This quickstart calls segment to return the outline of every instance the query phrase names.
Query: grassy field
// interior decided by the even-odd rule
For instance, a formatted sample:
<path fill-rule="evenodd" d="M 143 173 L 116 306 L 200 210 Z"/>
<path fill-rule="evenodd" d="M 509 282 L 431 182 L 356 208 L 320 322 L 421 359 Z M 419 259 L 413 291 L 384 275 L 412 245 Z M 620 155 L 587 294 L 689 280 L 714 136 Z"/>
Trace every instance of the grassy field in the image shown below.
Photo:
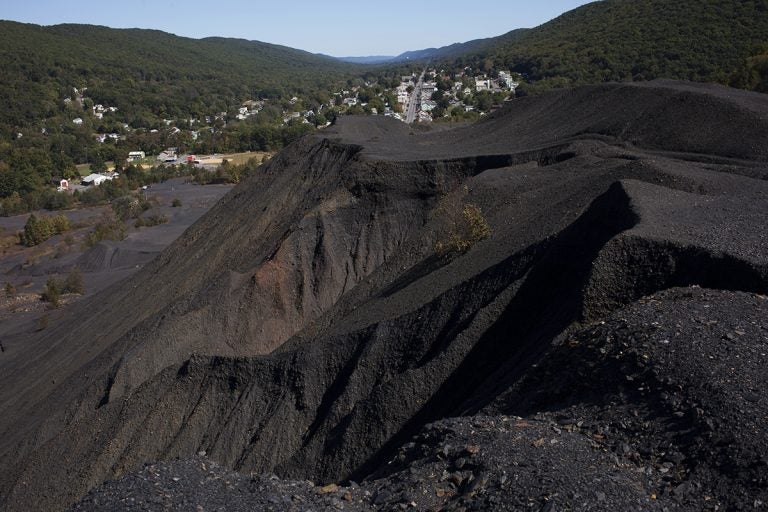
<path fill-rule="evenodd" d="M 276 153 L 272 152 L 262 152 L 256 151 L 250 152 L 236 153 L 212 156 L 201 156 L 199 157 L 203 163 L 220 163 L 225 158 L 230 164 L 240 165 L 244 164 L 252 158 L 257 158 L 257 161 L 262 161 L 266 158 L 270 158 Z"/>
<path fill-rule="evenodd" d="M 197 155 L 203 164 L 216 165 L 221 163 L 224 158 L 231 164 L 240 165 L 247 163 L 251 158 L 256 158 L 258 162 L 271 158 L 276 152 L 263 152 L 256 151 L 252 152 L 247 152 L 217 155 Z M 76 167 L 79 174 L 84 177 L 94 172 L 90 169 L 90 164 L 79 164 Z M 156 165 L 156 161 L 154 157 L 149 157 L 141 161 L 140 165 L 145 169 L 149 169 L 152 165 Z M 114 162 L 106 162 L 107 170 L 110 171 L 114 169 Z"/>

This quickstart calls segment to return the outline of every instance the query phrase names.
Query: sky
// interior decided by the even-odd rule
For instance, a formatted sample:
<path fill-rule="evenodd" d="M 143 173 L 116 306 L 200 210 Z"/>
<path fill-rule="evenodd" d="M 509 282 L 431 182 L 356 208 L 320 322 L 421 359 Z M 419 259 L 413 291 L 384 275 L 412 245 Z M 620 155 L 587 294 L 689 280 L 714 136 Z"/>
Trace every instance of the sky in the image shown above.
<path fill-rule="evenodd" d="M 160 30 L 182 36 L 196 38 L 212 36 L 233 37 L 284 45 L 316 53 L 339 56 L 397 55 L 405 51 L 444 46 L 453 43 L 500 35 L 516 28 L 537 26 L 567 11 L 590 2 L 586 0 L 387 0 L 374 3 L 348 0 L 133 0 L 129 2 L 111 2 L 107 0 L 81 0 L 74 2 L 59 0 L 0 0 L 0 19 L 45 25 L 72 23 L 103 25 L 115 28 L 144 28 Z"/>

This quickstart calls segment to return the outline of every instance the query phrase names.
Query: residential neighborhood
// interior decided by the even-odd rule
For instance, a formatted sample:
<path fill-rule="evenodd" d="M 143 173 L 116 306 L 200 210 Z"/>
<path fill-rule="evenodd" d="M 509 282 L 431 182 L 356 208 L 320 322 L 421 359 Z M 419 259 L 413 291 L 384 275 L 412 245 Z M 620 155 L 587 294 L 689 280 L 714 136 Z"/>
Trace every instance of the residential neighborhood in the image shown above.
<path fill-rule="evenodd" d="M 423 68 L 413 65 L 390 72 L 375 71 L 348 80 L 329 90 L 256 95 L 225 105 L 213 105 L 189 114 L 173 116 L 169 111 L 153 116 L 126 115 L 126 109 L 115 106 L 93 87 L 72 87 L 60 99 L 64 114 L 61 118 L 45 122 L 36 132 L 20 131 L 14 135 L 17 141 L 39 137 L 55 147 L 65 148 L 69 159 L 56 164 L 60 170 L 49 181 L 50 189 L 62 192 L 72 192 L 98 186 L 116 177 L 108 170 L 133 164 L 144 169 L 166 166 L 191 165 L 214 172 L 222 160 L 195 156 L 243 152 L 270 152 L 281 148 L 306 133 L 329 126 L 340 115 L 374 115 L 390 117 L 405 123 L 471 122 L 489 113 L 514 97 L 522 77 L 507 70 L 461 68 L 457 69 Z"/>

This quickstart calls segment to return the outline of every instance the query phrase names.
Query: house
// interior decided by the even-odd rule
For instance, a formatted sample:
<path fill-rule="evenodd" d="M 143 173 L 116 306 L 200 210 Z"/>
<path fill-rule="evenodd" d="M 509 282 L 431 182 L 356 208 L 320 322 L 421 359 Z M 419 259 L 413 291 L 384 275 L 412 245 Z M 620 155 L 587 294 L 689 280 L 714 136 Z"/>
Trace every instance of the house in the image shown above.
<path fill-rule="evenodd" d="M 437 86 L 435 82 L 425 82 L 422 88 L 422 94 L 425 96 L 429 97 L 437 91 Z"/>
<path fill-rule="evenodd" d="M 499 71 L 499 83 L 507 88 L 512 91 L 515 91 L 519 84 L 519 82 L 516 82 L 509 71 Z"/>
<path fill-rule="evenodd" d="M 83 124 L 83 119 L 81 118 L 76 118 L 72 120 L 72 123 L 79 126 Z"/>
<path fill-rule="evenodd" d="M 113 176 L 106 176 L 102 174 L 96 174 L 94 173 L 87 176 L 82 179 L 82 185 L 87 186 L 98 186 L 106 181 L 109 181 L 113 179 Z"/>
<path fill-rule="evenodd" d="M 491 81 L 485 78 L 481 78 L 483 79 L 477 79 L 475 80 L 476 86 L 476 91 L 479 92 L 484 91 L 491 90 L 492 86 L 491 85 Z"/>
<path fill-rule="evenodd" d="M 431 122 L 434 120 L 433 119 L 430 113 L 422 111 L 418 111 L 417 118 L 419 122 Z"/>
<path fill-rule="evenodd" d="M 130 162 L 134 162 L 139 161 L 145 158 L 146 156 L 144 151 L 132 151 L 130 152 L 129 152 L 127 161 Z"/>
<path fill-rule="evenodd" d="M 157 160 L 164 163 L 175 163 L 177 158 L 176 152 L 167 150 L 162 152 L 158 155 Z"/>
<path fill-rule="evenodd" d="M 61 192 L 70 190 L 69 189 L 69 184 L 68 180 L 64 179 L 61 179 L 58 188 L 57 186 L 57 191 Z"/>
<path fill-rule="evenodd" d="M 429 112 L 433 110 L 437 107 L 437 103 L 435 101 L 429 100 L 423 100 L 421 103 L 421 110 L 425 112 Z"/>

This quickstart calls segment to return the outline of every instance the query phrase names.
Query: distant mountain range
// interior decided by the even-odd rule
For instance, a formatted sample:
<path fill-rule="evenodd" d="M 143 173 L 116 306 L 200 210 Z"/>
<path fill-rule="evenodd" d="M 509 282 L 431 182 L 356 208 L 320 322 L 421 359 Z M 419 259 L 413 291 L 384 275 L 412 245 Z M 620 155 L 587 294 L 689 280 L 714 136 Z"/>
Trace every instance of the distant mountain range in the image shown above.
<path fill-rule="evenodd" d="M 378 64 L 390 62 L 396 59 L 396 56 L 360 56 L 358 57 L 333 57 L 339 60 L 345 62 L 357 64 Z"/>
<path fill-rule="evenodd" d="M 396 64 L 411 61 L 424 61 L 455 58 L 478 51 L 489 50 L 498 45 L 516 40 L 531 29 L 517 29 L 500 36 L 473 40 L 461 43 L 456 43 L 442 47 L 408 51 L 395 56 L 373 56 L 351 57 L 337 57 L 339 61 L 358 64 L 376 64 L 389 63 Z"/>

